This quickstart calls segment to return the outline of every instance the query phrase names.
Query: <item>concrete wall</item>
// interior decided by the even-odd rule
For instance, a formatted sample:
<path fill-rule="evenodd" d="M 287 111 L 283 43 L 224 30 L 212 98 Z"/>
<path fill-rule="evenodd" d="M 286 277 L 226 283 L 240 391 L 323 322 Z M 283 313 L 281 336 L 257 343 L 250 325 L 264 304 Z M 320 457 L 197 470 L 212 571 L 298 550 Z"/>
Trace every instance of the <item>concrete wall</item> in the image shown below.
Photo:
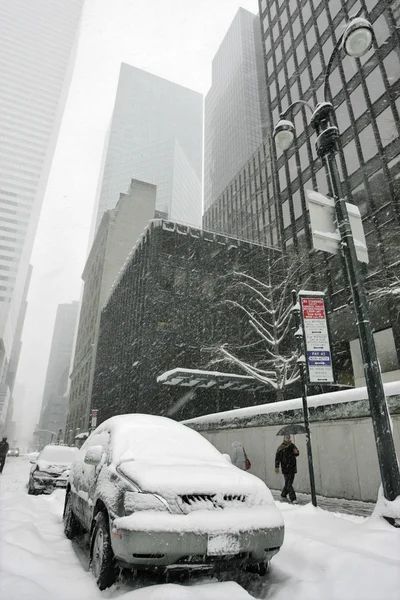
<path fill-rule="evenodd" d="M 310 423 L 317 493 L 324 496 L 370 501 L 376 501 L 380 480 L 374 436 L 370 417 Z M 271 489 L 281 489 L 283 481 L 282 475 L 276 475 L 274 471 L 275 452 L 282 438 L 275 436 L 282 425 L 273 425 L 269 426 L 237 428 L 200 432 L 222 452 L 231 454 L 233 440 L 238 440 L 243 444 L 252 463 L 251 472 L 265 481 Z M 294 440 L 300 451 L 298 462 L 298 471 L 294 486 L 297 491 L 310 493 L 305 439 L 305 435 L 297 435 Z M 392 415 L 394 439 L 397 453 L 400 457 L 400 414 Z"/>

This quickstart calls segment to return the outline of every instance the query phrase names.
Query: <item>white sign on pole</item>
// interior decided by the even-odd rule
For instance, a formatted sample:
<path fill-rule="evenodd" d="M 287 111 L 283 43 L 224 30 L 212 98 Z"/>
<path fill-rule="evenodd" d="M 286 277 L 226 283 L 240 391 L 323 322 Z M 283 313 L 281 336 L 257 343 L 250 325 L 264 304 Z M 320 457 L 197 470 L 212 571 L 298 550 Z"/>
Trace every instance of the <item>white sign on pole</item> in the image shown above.
<path fill-rule="evenodd" d="M 313 247 L 317 249 L 335 254 L 340 251 L 341 244 L 341 240 L 337 225 L 336 218 L 335 208 L 333 199 L 313 190 L 306 190 L 313 240 Z M 346 205 L 358 260 L 367 263 L 369 262 L 368 254 L 360 211 L 356 205 L 346 202 Z"/>
<path fill-rule="evenodd" d="M 304 336 L 306 361 L 309 383 L 333 383 L 334 381 L 330 343 L 326 315 L 324 293 L 300 292 L 299 295 Z"/>

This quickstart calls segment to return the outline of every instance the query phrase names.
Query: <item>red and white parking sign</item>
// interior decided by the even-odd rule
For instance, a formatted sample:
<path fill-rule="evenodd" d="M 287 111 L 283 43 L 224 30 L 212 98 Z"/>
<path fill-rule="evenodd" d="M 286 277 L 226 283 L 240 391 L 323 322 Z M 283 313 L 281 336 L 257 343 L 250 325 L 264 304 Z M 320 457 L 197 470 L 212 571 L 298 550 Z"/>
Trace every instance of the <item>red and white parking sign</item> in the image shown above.
<path fill-rule="evenodd" d="M 97 420 L 98 410 L 96 409 L 92 409 L 91 414 L 91 426 L 92 428 L 96 428 L 97 424 Z"/>
<path fill-rule="evenodd" d="M 320 294 L 313 296 L 307 292 L 303 295 L 300 291 L 299 295 L 305 344 L 305 352 L 308 375 L 310 383 L 334 383 L 330 343 L 326 315 L 324 295 Z"/>

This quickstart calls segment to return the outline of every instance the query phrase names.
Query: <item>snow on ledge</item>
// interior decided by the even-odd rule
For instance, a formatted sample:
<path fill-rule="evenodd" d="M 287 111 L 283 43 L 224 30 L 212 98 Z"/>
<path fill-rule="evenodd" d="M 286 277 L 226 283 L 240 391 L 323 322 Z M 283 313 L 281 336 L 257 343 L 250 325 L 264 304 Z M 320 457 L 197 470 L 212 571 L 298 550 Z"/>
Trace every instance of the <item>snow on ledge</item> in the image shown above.
<path fill-rule="evenodd" d="M 187 420 L 181 422 L 184 424 L 194 424 L 217 423 L 223 421 L 229 421 L 240 418 L 247 418 L 260 415 L 273 413 L 290 411 L 302 408 L 302 398 L 295 399 L 242 408 L 233 410 L 210 414 Z M 353 388 L 353 389 L 316 395 L 308 397 L 308 408 L 315 407 L 367 400 L 368 396 L 366 387 Z M 388 397 L 393 396 L 400 395 L 400 381 L 389 382 L 384 384 L 385 395 Z"/>

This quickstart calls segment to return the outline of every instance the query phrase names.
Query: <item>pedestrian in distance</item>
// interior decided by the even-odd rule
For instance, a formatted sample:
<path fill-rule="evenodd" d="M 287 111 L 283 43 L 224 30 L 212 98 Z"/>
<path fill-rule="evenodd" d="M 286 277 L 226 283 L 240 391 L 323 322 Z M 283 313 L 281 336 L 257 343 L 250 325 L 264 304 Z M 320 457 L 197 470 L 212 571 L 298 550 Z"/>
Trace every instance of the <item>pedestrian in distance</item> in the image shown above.
<path fill-rule="evenodd" d="M 288 495 L 291 502 L 296 502 L 296 494 L 293 487 L 294 478 L 297 471 L 297 458 L 299 455 L 299 450 L 291 440 L 290 435 L 285 435 L 282 443 L 277 450 L 275 460 L 275 472 L 279 474 L 279 468 L 280 466 L 284 477 L 284 486 L 281 493 L 281 497 L 286 499 Z"/>
<path fill-rule="evenodd" d="M 9 448 L 9 445 L 7 441 L 7 437 L 3 437 L 2 441 L 0 443 L 0 474 L 2 473 L 6 459 Z"/>
<path fill-rule="evenodd" d="M 245 450 L 243 446 L 239 441 L 232 442 L 232 448 L 233 448 L 231 460 L 232 460 L 232 464 L 242 470 L 246 471 L 250 469 L 251 465 L 250 461 L 247 456 Z"/>

